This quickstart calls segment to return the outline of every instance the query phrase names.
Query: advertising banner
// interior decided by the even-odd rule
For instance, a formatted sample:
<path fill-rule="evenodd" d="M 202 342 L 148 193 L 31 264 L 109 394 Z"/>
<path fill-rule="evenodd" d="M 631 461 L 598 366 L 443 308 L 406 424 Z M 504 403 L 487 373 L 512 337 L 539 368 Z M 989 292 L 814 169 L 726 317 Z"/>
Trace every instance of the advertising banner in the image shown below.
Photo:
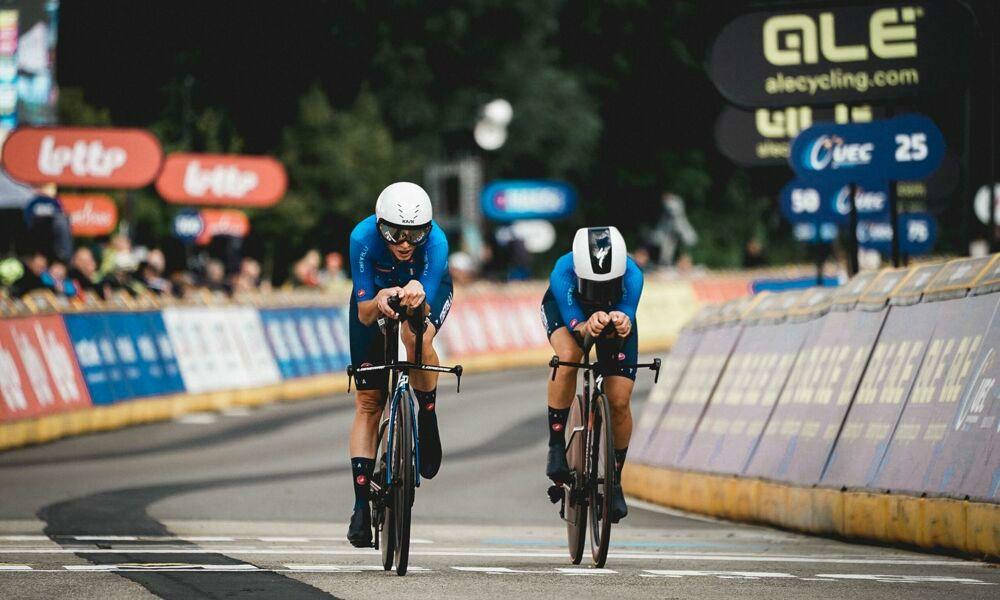
<path fill-rule="evenodd" d="M 91 400 L 81 373 L 73 355 L 72 347 L 61 317 L 56 315 L 0 319 L 0 423 L 91 406 Z"/>
<path fill-rule="evenodd" d="M 970 41 L 973 37 L 971 15 L 957 2 L 924 2 L 904 3 L 874 3 L 868 5 L 788 9 L 742 15 L 730 22 L 717 37 L 710 52 L 708 67 L 709 76 L 723 95 L 733 103 L 746 106 L 776 106 L 869 101 L 930 93 L 962 80 L 968 70 Z"/>
<path fill-rule="evenodd" d="M 817 124 L 803 131 L 792 143 L 789 162 L 796 174 L 810 182 L 837 182 L 844 183 L 875 180 L 911 180 L 922 179 L 932 174 L 942 162 L 945 150 L 943 135 L 933 121 L 925 116 L 913 113 L 887 119 L 858 124 Z"/>
<path fill-rule="evenodd" d="M 505 222 L 526 219 L 535 219 L 558 220 L 567 218 L 576 210 L 577 196 L 575 189 L 567 183 L 559 181 L 543 180 L 498 180 L 492 182 L 483 190 L 481 198 L 483 212 L 486 217 L 492 220 Z"/>
<path fill-rule="evenodd" d="M 69 219 L 71 230 L 71 234 L 75 237 L 95 237 L 109 235 L 115 228 L 118 222 L 118 212 L 117 207 L 112 198 L 105 194 L 70 195 L 66 194 L 57 197 Z"/>
<path fill-rule="evenodd" d="M 776 401 L 783 388 L 803 342 L 817 322 L 807 322 L 752 326 L 745 328 L 693 437 L 680 462 L 680 466 L 696 470 L 739 474 L 745 467 L 754 447 L 765 429 Z"/>
<path fill-rule="evenodd" d="M 282 164 L 273 158 L 266 156 L 252 156 L 172 153 L 166 157 L 162 171 L 156 181 L 156 189 L 167 202 L 178 204 L 204 204 L 249 207 L 266 207 L 274 205 L 283 197 L 287 187 L 287 175 Z"/>
<path fill-rule="evenodd" d="M 163 156 L 158 140 L 148 131 L 136 129 L 108 128 L 28 128 L 14 130 L 2 147 L 2 166 L 14 179 L 33 184 L 53 183 L 76 187 L 109 188 L 139 188 L 151 183 L 159 170 Z"/>
<path fill-rule="evenodd" d="M 665 409 L 656 432 L 652 435 L 645 454 L 650 464 L 661 466 L 675 466 L 695 431 L 711 395 L 728 362 L 731 352 L 736 345 L 743 330 L 742 325 L 735 324 L 730 326 L 705 331 L 689 364 L 679 381 L 671 402 Z"/>
<path fill-rule="evenodd" d="M 316 372 L 295 319 L 290 309 L 262 309 L 260 312 L 267 338 L 278 366 L 282 379 L 288 379 L 307 376 Z"/>
<path fill-rule="evenodd" d="M 928 253 L 932 250 L 937 238 L 938 227 L 936 219 L 928 213 L 908 213 L 899 215 L 898 222 L 898 228 L 901 234 L 899 245 L 901 253 L 912 256 L 920 256 Z M 861 247 L 877 251 L 885 255 L 890 255 L 892 248 L 893 230 L 889 220 L 881 221 L 862 220 L 858 222 L 857 231 L 858 242 Z"/>
<path fill-rule="evenodd" d="M 857 488 L 868 486 L 874 478 L 919 370 L 938 319 L 940 305 L 936 303 L 924 303 L 916 305 L 894 307 L 887 317 L 853 401 L 848 412 L 822 480 L 822 484 Z"/>
<path fill-rule="evenodd" d="M 735 163 L 744 166 L 783 166 L 787 164 L 792 139 L 802 130 L 811 126 L 813 122 L 833 122 L 837 123 L 866 122 L 884 115 L 882 108 L 863 105 L 849 107 L 843 103 L 833 107 L 791 106 L 773 109 L 763 108 L 748 110 L 727 106 L 719 116 L 715 125 L 715 140 L 720 151 Z"/>
<path fill-rule="evenodd" d="M 753 476 L 807 485 L 818 482 L 881 328 L 887 310 L 878 311 L 829 312 L 818 321 L 818 326 L 803 344 L 767 425 L 744 473 Z"/>
<path fill-rule="evenodd" d="M 996 421 L 989 420 L 996 412 L 994 405 L 993 355 L 1000 340 L 1000 326 L 995 317 L 999 295 L 988 295 L 926 303 L 939 311 L 938 322 L 909 399 L 904 408 L 874 483 L 877 487 L 891 490 L 939 493 L 960 490 L 962 478 L 967 477 L 971 488 L 988 497 L 996 485 L 995 473 L 971 468 L 990 447 L 977 445 L 996 435 Z"/>
<path fill-rule="evenodd" d="M 645 456 L 647 445 L 658 426 L 664 412 L 670 404 L 679 383 L 694 354 L 702 336 L 702 331 L 684 330 L 679 336 L 662 363 L 659 381 L 652 388 L 646 401 L 642 414 L 636 422 L 630 442 L 634 459 L 643 462 L 647 462 Z"/>

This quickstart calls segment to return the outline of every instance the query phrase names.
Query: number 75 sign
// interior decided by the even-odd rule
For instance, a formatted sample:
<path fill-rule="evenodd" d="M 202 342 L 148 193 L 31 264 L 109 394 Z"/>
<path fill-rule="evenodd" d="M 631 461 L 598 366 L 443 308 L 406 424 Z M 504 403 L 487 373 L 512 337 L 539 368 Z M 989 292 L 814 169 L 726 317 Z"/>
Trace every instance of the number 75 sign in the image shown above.
<path fill-rule="evenodd" d="M 817 183 L 847 183 L 862 180 L 919 180 L 931 175 L 939 166 L 944 156 L 945 146 L 943 135 L 931 119 L 919 114 L 906 114 L 891 119 L 877 120 L 866 123 L 832 124 L 817 124 L 803 131 L 792 142 L 789 161 L 794 171 L 805 180 Z"/>

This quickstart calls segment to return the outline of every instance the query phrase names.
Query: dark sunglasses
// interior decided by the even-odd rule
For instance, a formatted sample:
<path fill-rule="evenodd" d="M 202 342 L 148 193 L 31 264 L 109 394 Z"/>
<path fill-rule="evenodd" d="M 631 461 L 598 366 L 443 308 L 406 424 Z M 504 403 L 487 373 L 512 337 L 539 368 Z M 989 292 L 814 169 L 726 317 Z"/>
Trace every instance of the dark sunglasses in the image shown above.
<path fill-rule="evenodd" d="M 418 245 L 424 243 L 431 232 L 432 226 L 430 223 L 426 225 L 417 227 L 403 227 L 391 224 L 385 221 L 379 220 L 378 225 L 379 231 L 384 240 L 389 244 L 396 245 L 408 242 L 413 245 Z"/>

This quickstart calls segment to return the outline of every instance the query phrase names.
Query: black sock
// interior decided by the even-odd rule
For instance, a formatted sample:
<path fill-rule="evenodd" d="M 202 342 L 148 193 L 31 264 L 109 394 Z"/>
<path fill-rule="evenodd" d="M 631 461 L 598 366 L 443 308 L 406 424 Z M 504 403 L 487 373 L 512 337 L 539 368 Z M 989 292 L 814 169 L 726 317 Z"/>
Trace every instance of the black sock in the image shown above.
<path fill-rule="evenodd" d="M 565 427 L 568 419 L 569 407 L 561 409 L 549 406 L 548 410 L 549 442 L 549 446 L 565 446 Z"/>
<path fill-rule="evenodd" d="M 374 469 L 374 459 L 363 457 L 352 457 L 351 462 L 354 485 L 355 499 L 354 510 L 365 508 L 368 502 L 370 493 L 369 480 Z"/>
<path fill-rule="evenodd" d="M 419 405 L 418 417 L 418 428 L 420 437 L 429 436 L 438 436 L 438 430 L 436 412 L 436 389 L 428 391 L 414 390 L 416 398 Z"/>
<path fill-rule="evenodd" d="M 434 390 L 424 391 L 414 389 L 414 392 L 419 405 L 420 414 L 427 412 L 429 415 L 436 416 L 435 410 L 436 406 L 436 387 Z"/>
<path fill-rule="evenodd" d="M 616 469 L 620 476 L 627 454 L 628 449 L 627 445 L 625 448 L 619 449 L 614 450 L 615 457 Z"/>

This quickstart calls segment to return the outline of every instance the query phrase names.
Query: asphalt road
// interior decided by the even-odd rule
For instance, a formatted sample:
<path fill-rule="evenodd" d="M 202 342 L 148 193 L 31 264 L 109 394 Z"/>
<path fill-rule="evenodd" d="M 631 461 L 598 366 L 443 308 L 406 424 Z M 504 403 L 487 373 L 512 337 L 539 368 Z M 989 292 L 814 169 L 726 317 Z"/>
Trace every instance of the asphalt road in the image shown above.
<path fill-rule="evenodd" d="M 353 499 L 346 445 L 351 410 L 344 397 L 215 414 L 190 415 L 176 421 L 61 441 L 53 444 L 0 454 L 0 598 L 385 598 L 389 597 L 468 598 L 744 598 L 998 598 L 1000 571 L 991 565 L 888 548 L 852 544 L 642 508 L 634 504 L 629 517 L 613 530 L 611 556 L 604 571 L 569 564 L 563 525 L 545 494 L 544 369 L 466 377 L 460 397 L 443 381 L 438 405 L 446 455 L 440 475 L 417 490 L 410 575 L 404 578 L 381 571 L 376 551 L 353 549 L 344 538 Z M 650 382 L 641 375 L 637 399 L 643 398 Z"/>

